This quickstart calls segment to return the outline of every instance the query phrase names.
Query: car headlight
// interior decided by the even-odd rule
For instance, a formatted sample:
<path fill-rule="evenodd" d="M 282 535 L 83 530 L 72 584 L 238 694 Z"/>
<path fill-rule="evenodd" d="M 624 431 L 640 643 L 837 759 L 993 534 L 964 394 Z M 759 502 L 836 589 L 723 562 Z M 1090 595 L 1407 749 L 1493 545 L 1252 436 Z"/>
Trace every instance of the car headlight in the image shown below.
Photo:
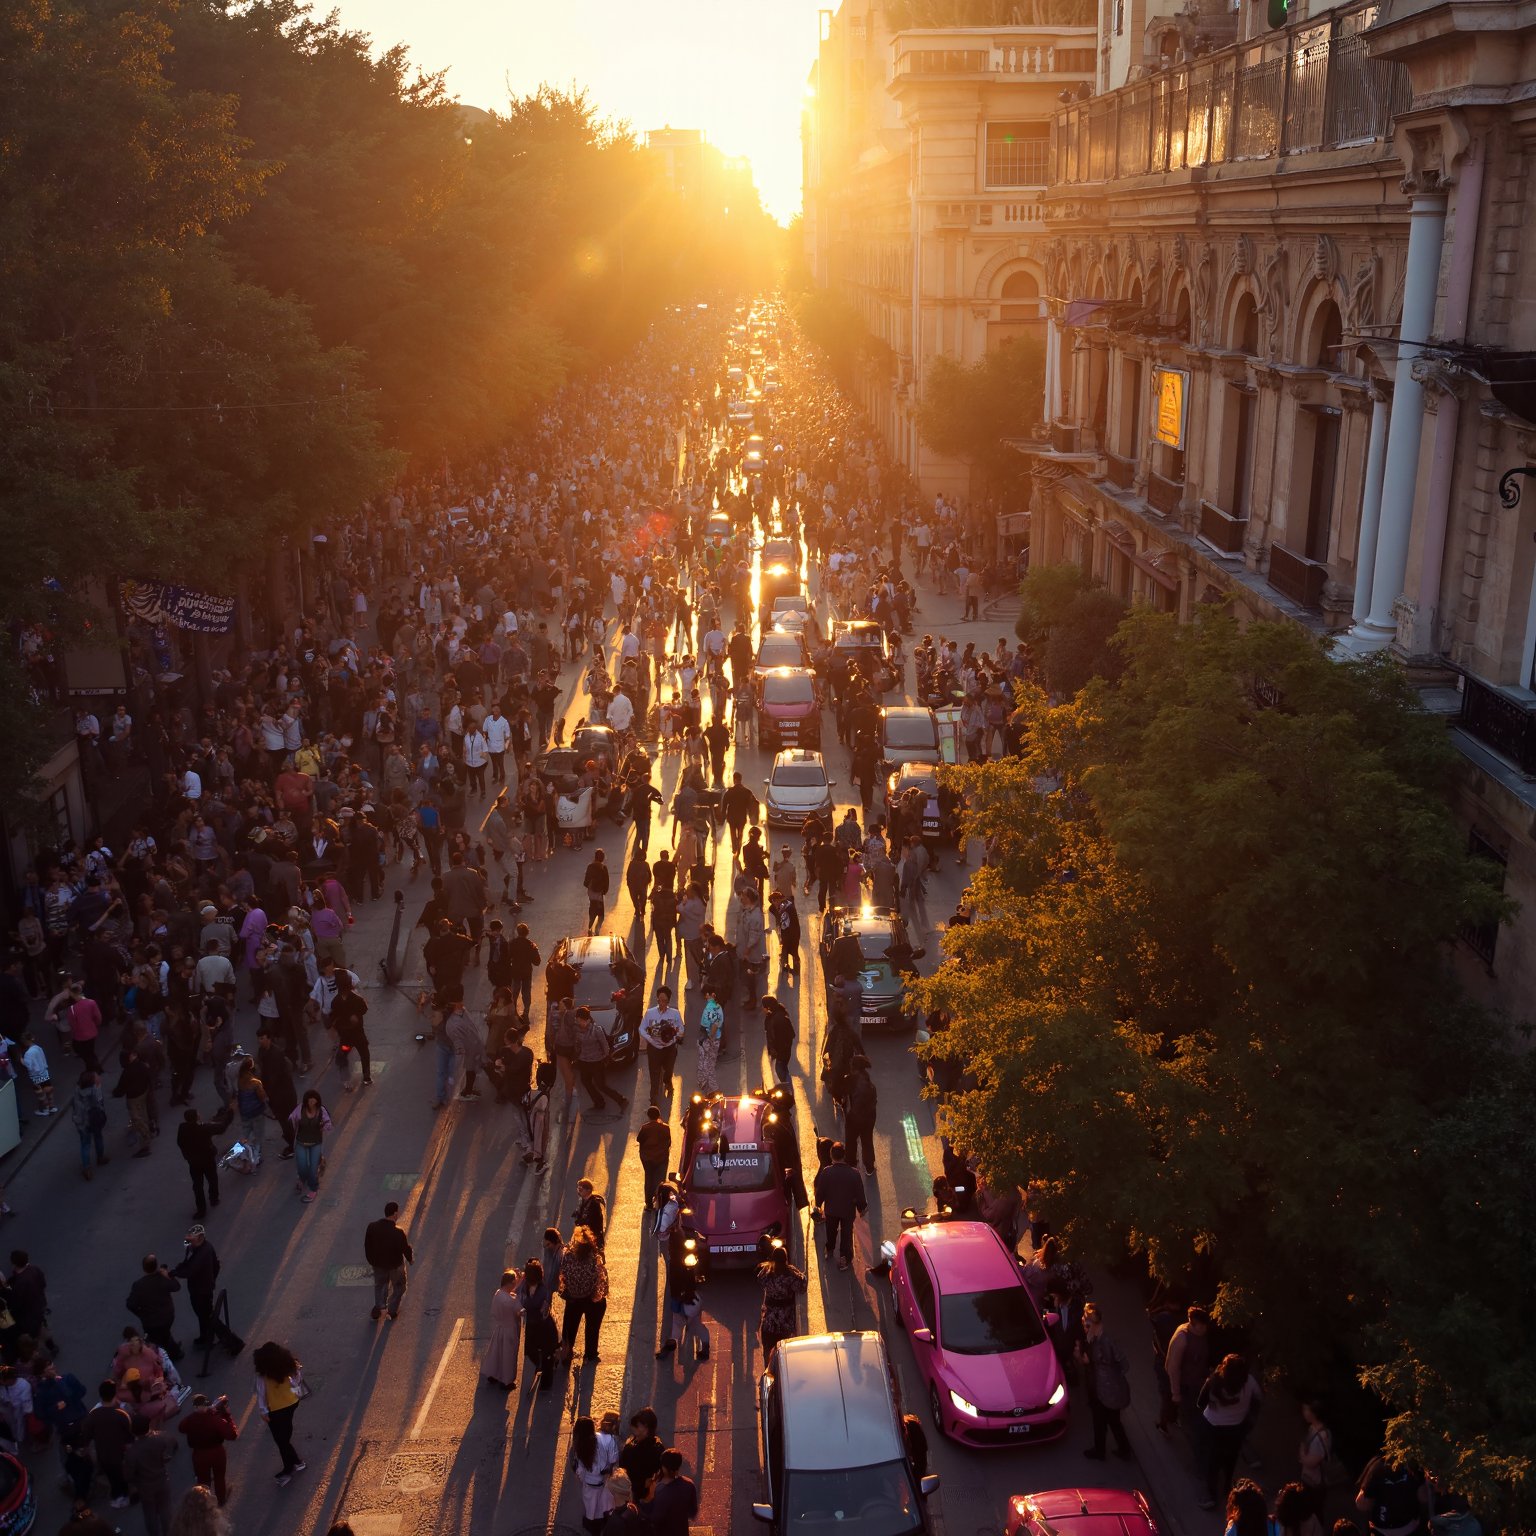
<path fill-rule="evenodd" d="M 1059 1383 L 1048 1401 L 1048 1406 L 1054 1407 L 1060 1404 L 1066 1398 L 1066 1388 L 1064 1383 Z"/>
<path fill-rule="evenodd" d="M 958 1411 L 971 1417 L 979 1417 L 979 1412 L 975 1405 L 964 1398 L 958 1392 L 951 1390 L 949 1394 L 952 1404 Z"/>

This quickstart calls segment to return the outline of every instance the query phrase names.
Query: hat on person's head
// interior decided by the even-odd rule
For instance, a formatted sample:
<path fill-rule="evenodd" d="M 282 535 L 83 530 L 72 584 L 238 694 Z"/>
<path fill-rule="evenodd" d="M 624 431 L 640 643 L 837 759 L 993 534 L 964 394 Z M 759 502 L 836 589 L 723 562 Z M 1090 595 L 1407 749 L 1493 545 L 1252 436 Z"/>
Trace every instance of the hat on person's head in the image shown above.
<path fill-rule="evenodd" d="M 217 915 L 218 909 L 213 903 L 205 903 L 199 908 L 200 916 Z"/>
<path fill-rule="evenodd" d="M 190 1226 L 185 1236 L 190 1239 L 195 1237 L 206 1236 L 204 1224 L 198 1223 Z"/>

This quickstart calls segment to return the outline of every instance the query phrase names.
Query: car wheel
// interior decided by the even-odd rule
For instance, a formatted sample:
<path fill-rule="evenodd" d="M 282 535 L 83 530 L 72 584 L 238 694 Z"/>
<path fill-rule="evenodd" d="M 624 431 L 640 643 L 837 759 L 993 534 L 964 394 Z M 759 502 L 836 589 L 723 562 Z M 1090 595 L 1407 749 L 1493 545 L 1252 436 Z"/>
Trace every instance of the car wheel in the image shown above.
<path fill-rule="evenodd" d="M 937 1386 L 934 1382 L 929 1384 L 929 1403 L 931 1420 L 936 1431 L 943 1436 L 947 1433 L 943 1416 L 942 1405 Z"/>

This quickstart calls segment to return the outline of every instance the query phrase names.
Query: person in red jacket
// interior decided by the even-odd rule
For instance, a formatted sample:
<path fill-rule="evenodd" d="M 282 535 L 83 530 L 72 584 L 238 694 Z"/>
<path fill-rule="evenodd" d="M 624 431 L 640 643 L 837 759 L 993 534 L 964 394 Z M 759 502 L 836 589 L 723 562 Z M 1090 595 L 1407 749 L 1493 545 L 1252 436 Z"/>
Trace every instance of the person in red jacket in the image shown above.
<path fill-rule="evenodd" d="M 229 1410 L 227 1396 L 223 1395 L 212 1401 L 203 1393 L 192 1397 L 192 1410 L 180 1420 L 178 1428 L 186 1438 L 191 1452 L 194 1475 L 199 1483 L 212 1490 L 221 1508 L 228 1499 L 226 1443 L 236 1440 L 238 1431 Z"/>

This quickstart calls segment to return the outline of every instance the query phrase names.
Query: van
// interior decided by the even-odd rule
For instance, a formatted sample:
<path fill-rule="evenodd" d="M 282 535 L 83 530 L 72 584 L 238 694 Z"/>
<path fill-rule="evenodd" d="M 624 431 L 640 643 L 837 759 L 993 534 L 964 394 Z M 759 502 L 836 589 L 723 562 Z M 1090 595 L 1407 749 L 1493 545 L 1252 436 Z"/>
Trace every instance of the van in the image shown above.
<path fill-rule="evenodd" d="M 802 1536 L 927 1536 L 931 1529 L 925 1501 L 940 1485 L 936 1474 L 915 1478 L 903 1437 L 895 1380 L 880 1334 L 871 1330 L 786 1338 L 775 1347 L 759 1384 L 760 1441 L 767 1499 L 753 1505 L 753 1516 L 775 1528 Z"/>

